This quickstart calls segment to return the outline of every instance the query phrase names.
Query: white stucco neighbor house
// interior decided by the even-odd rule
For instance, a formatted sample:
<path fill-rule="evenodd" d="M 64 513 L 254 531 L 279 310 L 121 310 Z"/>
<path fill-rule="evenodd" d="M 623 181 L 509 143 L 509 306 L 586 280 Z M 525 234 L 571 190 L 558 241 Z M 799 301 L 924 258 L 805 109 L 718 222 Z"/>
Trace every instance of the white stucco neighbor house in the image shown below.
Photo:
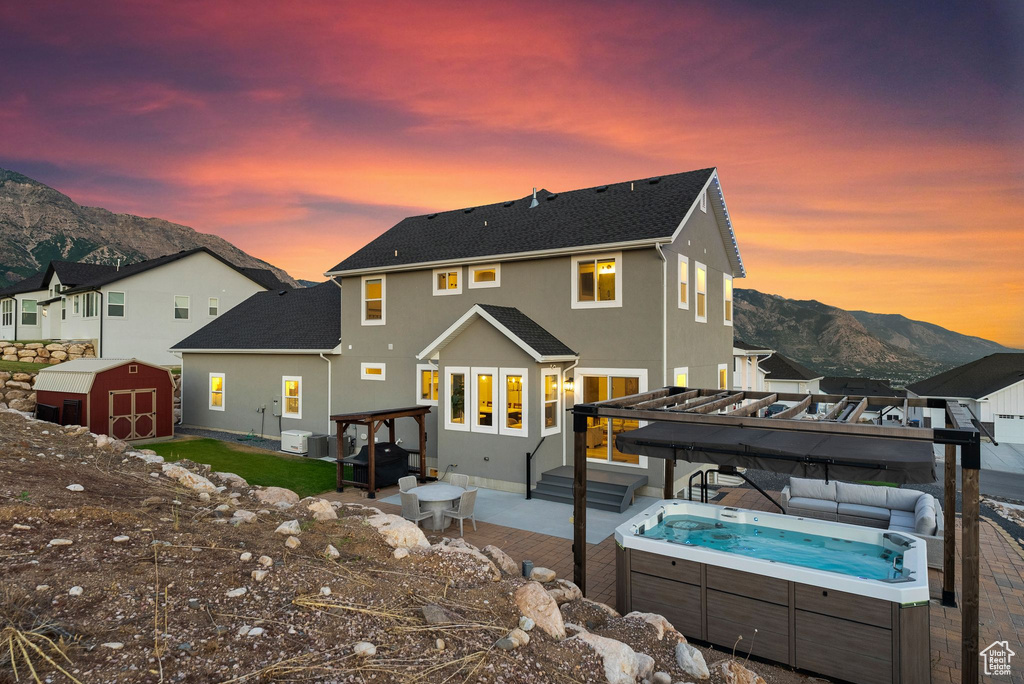
<path fill-rule="evenodd" d="M 824 376 L 820 373 L 816 372 L 780 353 L 776 352 L 759 362 L 759 367 L 765 371 L 764 386 L 765 391 L 785 393 L 821 393 L 820 382 Z"/>
<path fill-rule="evenodd" d="M 996 441 L 1024 445 L 1024 353 L 995 353 L 907 386 L 909 396 L 932 398 L 955 398 L 973 413 L 976 418 L 992 432 Z M 928 409 L 925 416 L 926 426 L 939 427 L 938 421 L 945 420 L 940 409 Z"/>
<path fill-rule="evenodd" d="M 731 390 L 764 391 L 767 372 L 761 364 L 776 352 L 774 350 L 739 340 L 733 340 L 733 372 Z"/>

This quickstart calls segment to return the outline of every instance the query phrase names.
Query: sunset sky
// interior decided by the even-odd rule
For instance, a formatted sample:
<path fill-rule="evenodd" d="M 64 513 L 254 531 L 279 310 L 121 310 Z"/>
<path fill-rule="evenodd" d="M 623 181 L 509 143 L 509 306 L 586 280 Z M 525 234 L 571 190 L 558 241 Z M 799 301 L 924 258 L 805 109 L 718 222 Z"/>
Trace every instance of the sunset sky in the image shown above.
<path fill-rule="evenodd" d="M 54 186 L 80 203 L 175 221 L 218 235 L 301 278 L 313 279 L 404 216 L 523 197 L 535 186 L 560 191 L 717 165 L 749 276 L 736 285 L 856 309 L 902 314 L 1024 348 L 1024 4 L 1015 1 L 958 3 L 786 2 L 475 2 L 178 2 L 6 2 L 0 5 L 0 164 Z"/>

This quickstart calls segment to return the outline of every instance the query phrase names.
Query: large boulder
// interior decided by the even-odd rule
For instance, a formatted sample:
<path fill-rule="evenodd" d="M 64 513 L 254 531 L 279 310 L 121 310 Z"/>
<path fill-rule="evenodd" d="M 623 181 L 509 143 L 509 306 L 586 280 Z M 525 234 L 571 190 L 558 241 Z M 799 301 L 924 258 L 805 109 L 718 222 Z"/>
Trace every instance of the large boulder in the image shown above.
<path fill-rule="evenodd" d="M 27 358 L 32 359 L 37 356 L 36 351 L 32 349 L 19 349 L 16 355 L 20 358 Z"/>
<path fill-rule="evenodd" d="M 432 550 L 437 553 L 455 553 L 467 556 L 475 560 L 488 574 L 493 581 L 499 581 L 501 578 L 501 573 L 492 561 L 475 547 L 461 539 L 444 538 L 441 542 L 432 546 Z"/>
<path fill-rule="evenodd" d="M 648 613 L 634 611 L 624 616 L 627 619 L 633 619 L 645 622 L 655 628 L 659 640 L 662 640 L 666 634 L 679 638 L 683 637 L 666 618 L 660 614 Z"/>
<path fill-rule="evenodd" d="M 316 499 L 308 504 L 307 508 L 315 520 L 321 521 L 328 520 L 333 520 L 338 518 L 337 514 L 330 502 L 325 499 Z"/>
<path fill-rule="evenodd" d="M 233 488 L 243 488 L 249 486 L 246 480 L 237 474 L 228 472 L 212 472 L 211 477 Z M 142 453 L 145 454 L 147 450 L 143 450 Z"/>
<path fill-rule="evenodd" d="M 12 373 L 4 371 L 0 371 L 0 385 L 7 381 L 12 379 Z"/>
<path fill-rule="evenodd" d="M 216 492 L 217 488 L 214 484 L 204 477 L 196 474 L 180 466 L 165 463 L 162 467 L 164 474 L 177 481 L 182 485 L 190 488 L 196 491 L 210 493 Z"/>
<path fill-rule="evenodd" d="M 557 579 L 554 583 L 555 586 L 547 588 L 547 592 L 555 601 L 558 606 L 582 598 L 582 593 L 578 586 L 572 582 L 564 579 Z"/>
<path fill-rule="evenodd" d="M 51 362 L 56 361 L 63 361 L 68 359 L 68 355 L 65 351 L 61 350 L 50 351 Z"/>
<path fill-rule="evenodd" d="M 300 498 L 294 491 L 284 488 L 270 486 L 272 487 L 260 487 L 255 490 L 255 496 L 257 500 L 264 504 L 273 506 L 279 503 L 285 503 L 293 505 L 298 503 Z"/>
<path fill-rule="evenodd" d="M 9 388 L 26 390 L 31 391 L 32 387 L 30 383 L 22 381 L 8 380 L 3 385 Z"/>
<path fill-rule="evenodd" d="M 421 529 L 415 524 L 397 515 L 383 513 L 379 513 L 365 518 L 365 522 L 374 528 L 381 536 L 386 543 L 393 548 L 428 548 L 430 545 Z"/>
<path fill-rule="evenodd" d="M 682 670 L 689 676 L 699 680 L 705 680 L 710 678 L 710 673 L 707 665 L 702 653 L 683 638 L 676 644 L 675 654 L 678 667 Z"/>
<path fill-rule="evenodd" d="M 580 629 L 572 639 L 581 641 L 595 651 L 603 660 L 605 677 L 608 684 L 635 684 L 638 679 L 645 679 L 652 673 L 655 663 L 653 658 L 643 653 L 638 653 L 625 643 L 612 639 L 594 634 Z"/>
<path fill-rule="evenodd" d="M 15 381 L 33 383 L 36 376 L 32 374 L 21 372 L 16 372 L 9 378 Z"/>
<path fill-rule="evenodd" d="M 39 350 L 44 348 L 44 345 L 41 343 L 27 343 L 24 348 L 30 350 Z"/>
<path fill-rule="evenodd" d="M 492 562 L 503 572 L 508 575 L 513 577 L 521 575 L 521 569 L 510 556 L 497 546 L 491 545 L 483 547 L 482 552 L 489 557 Z"/>
<path fill-rule="evenodd" d="M 59 343 L 46 344 L 45 349 L 51 352 L 56 351 L 64 351 L 64 345 Z"/>
<path fill-rule="evenodd" d="M 517 589 L 514 596 L 517 607 L 520 613 L 534 621 L 535 625 L 550 636 L 561 639 L 566 636 L 565 625 L 558 606 L 542 585 L 536 582 L 531 581 L 524 584 Z"/>
<path fill-rule="evenodd" d="M 27 399 L 14 399 L 7 402 L 9 408 L 15 410 L 29 413 L 34 412 L 37 403 L 33 400 Z"/>
<path fill-rule="evenodd" d="M 81 344 L 71 344 L 67 349 L 68 354 L 82 355 L 85 351 L 85 347 Z"/>
<path fill-rule="evenodd" d="M 7 401 L 11 401 L 19 399 L 25 399 L 32 395 L 30 391 L 19 389 L 15 389 L 7 389 L 4 393 Z"/>

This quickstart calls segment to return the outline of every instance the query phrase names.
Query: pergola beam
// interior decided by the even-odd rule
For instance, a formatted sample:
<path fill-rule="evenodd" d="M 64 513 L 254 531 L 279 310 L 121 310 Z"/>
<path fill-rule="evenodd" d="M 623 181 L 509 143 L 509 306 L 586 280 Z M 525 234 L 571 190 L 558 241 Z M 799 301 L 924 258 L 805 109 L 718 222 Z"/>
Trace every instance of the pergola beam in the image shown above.
<path fill-rule="evenodd" d="M 685 412 L 709 403 L 712 403 L 728 395 L 726 392 L 720 392 L 715 394 L 702 396 L 697 398 L 691 399 L 671 409 L 667 413 L 676 413 Z"/>
<path fill-rule="evenodd" d="M 698 406 L 686 410 L 701 414 L 705 414 L 713 412 L 730 405 L 738 403 L 744 399 L 744 392 L 739 392 L 714 401 L 704 403 Z"/>
<path fill-rule="evenodd" d="M 849 397 L 844 396 L 841 400 L 835 403 L 832 407 L 821 419 L 823 421 L 831 421 L 836 419 L 843 411 L 849 402 Z"/>
<path fill-rule="evenodd" d="M 904 427 L 908 426 L 909 418 L 909 403 L 905 398 L 902 410 L 903 415 L 902 418 L 902 424 Z"/>
<path fill-rule="evenodd" d="M 856 424 L 868 405 L 868 398 L 863 396 L 851 413 L 846 417 L 845 422 L 851 424 Z"/>
<path fill-rule="evenodd" d="M 793 418 L 806 410 L 810 406 L 812 398 L 811 395 L 808 395 L 796 405 L 786 409 L 776 414 L 769 419 L 773 420 L 783 420 Z"/>
<path fill-rule="evenodd" d="M 726 415 L 733 416 L 748 416 L 754 414 L 761 409 L 776 402 L 778 394 L 772 394 L 749 404 L 729 411 Z"/>
<path fill-rule="evenodd" d="M 700 390 L 691 390 L 684 392 L 672 394 L 667 396 L 638 403 L 632 406 L 636 408 L 650 409 L 661 408 L 681 403 L 699 396 Z"/>

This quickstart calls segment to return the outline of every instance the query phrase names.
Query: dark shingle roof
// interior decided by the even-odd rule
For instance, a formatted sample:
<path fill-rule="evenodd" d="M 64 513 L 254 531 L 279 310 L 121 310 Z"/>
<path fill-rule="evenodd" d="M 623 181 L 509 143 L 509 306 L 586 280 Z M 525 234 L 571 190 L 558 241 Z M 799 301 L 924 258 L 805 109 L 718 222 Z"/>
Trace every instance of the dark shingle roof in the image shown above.
<path fill-rule="evenodd" d="M 905 396 L 905 391 L 892 388 L 887 380 L 855 377 L 827 376 L 822 379 L 819 384 L 822 393 L 837 395 L 900 397 Z"/>
<path fill-rule="evenodd" d="M 205 349 L 218 350 L 328 350 L 337 346 L 340 339 L 340 288 L 330 281 L 311 288 L 277 290 L 256 293 L 177 344 L 172 349 L 184 351 Z"/>
<path fill-rule="evenodd" d="M 479 304 L 480 308 L 484 310 L 516 336 L 542 356 L 552 356 L 577 355 L 575 352 L 553 335 L 515 307 L 507 307 L 484 304 Z"/>
<path fill-rule="evenodd" d="M 759 363 L 759 367 L 767 371 L 769 380 L 812 380 L 823 376 L 816 372 L 781 354 L 776 353 Z"/>
<path fill-rule="evenodd" d="M 42 271 L 29 276 L 18 282 L 10 285 L 4 288 L 0 289 L 0 297 L 10 297 L 14 295 L 44 289 L 43 282 L 45 271 Z"/>
<path fill-rule="evenodd" d="M 1014 353 L 995 353 L 924 380 L 907 385 L 907 388 L 919 396 L 963 398 L 982 398 L 1008 386 L 1024 380 L 1024 353 Z"/>
<path fill-rule="evenodd" d="M 752 344 L 746 342 L 742 340 L 733 340 L 733 347 L 747 351 L 765 351 L 771 349 L 764 346 Z"/>
<path fill-rule="evenodd" d="M 73 262 L 67 261 L 51 261 L 44 273 L 44 283 L 48 284 L 52 275 L 56 274 L 62 285 L 68 288 L 89 283 L 93 280 L 117 272 L 117 267 L 112 265 Z"/>
<path fill-rule="evenodd" d="M 273 272 L 268 269 L 245 267 L 238 268 L 238 270 L 255 282 L 269 290 L 290 289 L 292 286 L 285 283 L 278 278 Z"/>
<path fill-rule="evenodd" d="M 636 241 L 663 239 L 672 235 L 716 169 L 709 168 L 661 177 L 558 193 L 541 190 L 536 194 L 540 205 L 531 209 L 531 196 L 495 204 L 406 218 L 333 268 L 330 273 L 368 269 L 384 269 L 416 264 Z M 737 272 L 743 272 L 738 252 L 734 244 L 729 256 Z"/>

